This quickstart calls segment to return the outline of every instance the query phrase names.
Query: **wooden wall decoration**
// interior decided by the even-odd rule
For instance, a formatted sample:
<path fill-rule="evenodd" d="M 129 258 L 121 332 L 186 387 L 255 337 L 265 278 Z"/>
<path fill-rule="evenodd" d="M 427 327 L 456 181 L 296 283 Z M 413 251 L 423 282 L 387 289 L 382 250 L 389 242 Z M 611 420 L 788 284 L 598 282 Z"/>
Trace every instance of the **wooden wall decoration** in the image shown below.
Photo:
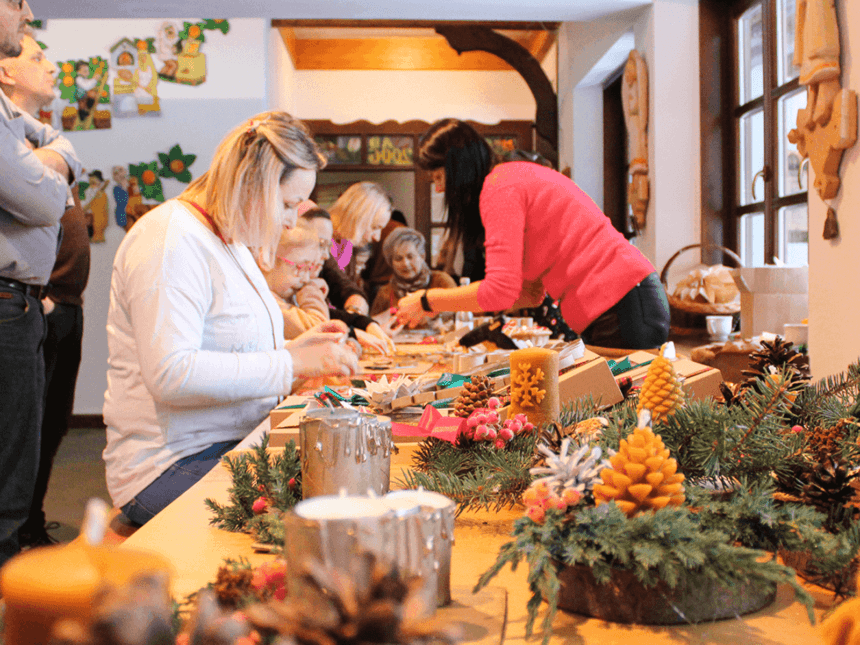
<path fill-rule="evenodd" d="M 638 51 L 634 50 L 630 52 L 623 74 L 621 90 L 625 124 L 628 132 L 628 159 L 629 163 L 628 202 L 632 208 L 637 233 L 645 229 L 646 215 L 649 198 L 648 159 L 648 76 L 646 62 Z"/>
<path fill-rule="evenodd" d="M 517 71 L 525 80 L 537 103 L 535 120 L 536 134 L 536 151 L 553 163 L 554 168 L 558 166 L 558 114 L 557 95 L 539 62 L 527 49 L 515 41 L 484 26 L 462 25 L 445 25 L 435 27 L 436 32 L 445 37 L 451 46 L 459 53 L 467 51 L 485 51 L 501 58 Z"/>
<path fill-rule="evenodd" d="M 788 135 L 789 141 L 796 144 L 801 157 L 808 158 L 815 175 L 814 187 L 824 201 L 836 197 L 840 186 L 839 165 L 844 151 L 855 144 L 857 137 L 857 94 L 852 90 L 841 87 L 840 50 L 839 35 L 836 12 L 833 0 L 797 0 L 794 64 L 801 67 L 799 83 L 807 86 L 807 106 L 797 113 L 796 127 Z M 832 239 L 835 230 L 835 210 L 825 229 L 825 239 Z"/>

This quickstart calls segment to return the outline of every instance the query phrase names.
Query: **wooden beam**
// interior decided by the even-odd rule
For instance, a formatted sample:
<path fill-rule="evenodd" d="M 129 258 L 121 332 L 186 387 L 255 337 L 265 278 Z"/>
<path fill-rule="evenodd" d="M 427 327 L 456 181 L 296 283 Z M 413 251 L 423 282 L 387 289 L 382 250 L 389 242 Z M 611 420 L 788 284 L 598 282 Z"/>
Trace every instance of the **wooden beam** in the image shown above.
<path fill-rule="evenodd" d="M 294 69 L 297 65 L 296 41 L 294 29 L 287 27 L 280 27 L 279 31 L 286 48 L 290 56 Z"/>
<path fill-rule="evenodd" d="M 394 28 L 433 28 L 446 25 L 457 26 L 483 26 L 493 29 L 516 30 L 542 30 L 557 31 L 561 23 L 556 21 L 541 22 L 537 21 L 515 21 L 511 22 L 497 21 L 450 21 L 428 20 L 360 20 L 290 19 L 276 19 L 271 21 L 272 27 L 306 27 L 377 28 L 383 27 Z"/>
<path fill-rule="evenodd" d="M 535 59 L 542 63 L 549 51 L 555 43 L 557 39 L 557 32 L 553 31 L 534 31 L 531 36 L 529 42 L 526 47 Z"/>
<path fill-rule="evenodd" d="M 523 77 L 534 97 L 537 105 L 535 123 L 537 139 L 536 151 L 548 159 L 555 167 L 558 162 L 558 113 L 557 96 L 550 81 L 538 62 L 526 48 L 511 39 L 488 28 L 479 26 L 440 26 L 435 30 L 445 37 L 454 49 L 461 53 L 471 51 L 483 51 L 496 55 L 510 64 Z"/>
<path fill-rule="evenodd" d="M 461 56 L 441 37 L 391 37 L 390 38 L 294 40 L 295 54 L 294 63 L 297 70 L 450 70 L 473 71 L 513 71 L 512 67 L 496 56 L 483 52 L 469 52 Z"/>

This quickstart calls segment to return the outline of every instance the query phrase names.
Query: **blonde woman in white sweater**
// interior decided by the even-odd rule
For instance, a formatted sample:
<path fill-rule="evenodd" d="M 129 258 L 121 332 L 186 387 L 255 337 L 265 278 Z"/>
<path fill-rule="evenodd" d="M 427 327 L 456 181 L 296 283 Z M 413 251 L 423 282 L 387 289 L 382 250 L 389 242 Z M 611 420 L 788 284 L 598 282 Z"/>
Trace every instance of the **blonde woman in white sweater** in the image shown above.
<path fill-rule="evenodd" d="M 104 452 L 108 488 L 114 503 L 132 523 L 143 525 L 217 464 L 222 455 L 262 423 L 282 396 L 290 393 L 296 380 L 325 375 L 351 375 L 357 370 L 357 357 L 345 344 L 346 326 L 333 320 L 285 344 L 282 315 L 254 258 L 266 269 L 272 269 L 282 230 L 296 225 L 297 205 L 307 198 L 325 161 L 303 125 L 284 112 L 265 112 L 243 123 L 221 141 L 209 170 L 190 184 L 184 193 L 147 213 L 124 238 L 114 259 L 107 327 L 109 352 L 108 384 L 103 411 L 107 430 L 107 446 Z"/>

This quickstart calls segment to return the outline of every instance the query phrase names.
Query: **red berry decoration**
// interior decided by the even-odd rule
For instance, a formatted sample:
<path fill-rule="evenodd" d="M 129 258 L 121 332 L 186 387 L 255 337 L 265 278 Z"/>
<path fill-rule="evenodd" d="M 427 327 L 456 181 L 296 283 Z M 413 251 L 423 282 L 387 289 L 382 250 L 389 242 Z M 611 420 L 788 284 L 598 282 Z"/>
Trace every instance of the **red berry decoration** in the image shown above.
<path fill-rule="evenodd" d="M 296 482 L 295 478 L 290 478 L 288 481 L 288 487 L 293 491 L 296 487 Z"/>
<path fill-rule="evenodd" d="M 792 434 L 793 433 L 800 433 L 804 431 L 804 430 L 803 426 L 798 425 L 794 425 L 791 429 Z"/>
<path fill-rule="evenodd" d="M 252 508 L 253 512 L 258 515 L 265 513 L 268 510 L 269 502 L 268 498 L 264 497 L 261 497 L 253 502 Z"/>

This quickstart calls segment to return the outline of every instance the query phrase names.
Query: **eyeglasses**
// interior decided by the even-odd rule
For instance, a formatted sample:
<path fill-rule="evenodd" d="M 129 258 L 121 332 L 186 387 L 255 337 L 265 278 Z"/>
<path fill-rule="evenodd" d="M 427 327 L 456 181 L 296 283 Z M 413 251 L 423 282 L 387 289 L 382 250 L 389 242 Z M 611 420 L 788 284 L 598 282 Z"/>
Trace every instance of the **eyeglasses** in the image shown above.
<path fill-rule="evenodd" d="M 318 262 L 297 263 L 282 256 L 275 256 L 289 266 L 293 267 L 297 273 L 308 272 L 312 272 L 321 268 L 321 266 Z"/>

